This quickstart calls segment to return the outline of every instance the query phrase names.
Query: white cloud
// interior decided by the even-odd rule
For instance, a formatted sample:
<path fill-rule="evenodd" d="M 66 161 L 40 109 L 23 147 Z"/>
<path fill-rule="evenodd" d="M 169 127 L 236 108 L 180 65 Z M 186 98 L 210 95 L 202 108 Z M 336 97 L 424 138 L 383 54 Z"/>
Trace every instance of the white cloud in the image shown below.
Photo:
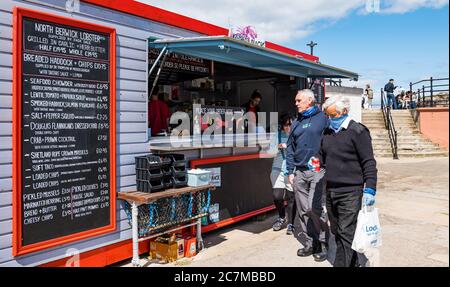
<path fill-rule="evenodd" d="M 317 22 L 333 22 L 343 18 L 353 12 L 365 11 L 368 1 L 379 1 L 377 0 L 272 0 L 249 0 L 245 1 L 235 0 L 212 1 L 208 0 L 179 0 L 175 1 L 159 0 L 138 0 L 138 1 L 200 20 L 227 28 L 250 25 L 255 27 L 261 38 L 281 44 L 288 41 L 304 38 L 318 30 Z M 438 8 L 448 5 L 448 0 L 380 0 L 380 13 L 404 13 L 425 7 Z"/>
<path fill-rule="evenodd" d="M 382 6 L 381 11 L 384 13 L 405 13 L 413 11 L 422 8 L 441 8 L 449 4 L 449 0 L 386 0 L 385 7 Z"/>

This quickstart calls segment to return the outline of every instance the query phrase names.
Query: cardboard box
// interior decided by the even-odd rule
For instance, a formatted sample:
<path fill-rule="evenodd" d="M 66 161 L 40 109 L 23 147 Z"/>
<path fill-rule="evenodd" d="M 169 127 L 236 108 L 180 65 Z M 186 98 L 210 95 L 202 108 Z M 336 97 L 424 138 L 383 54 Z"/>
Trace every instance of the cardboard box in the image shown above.
<path fill-rule="evenodd" d="M 151 242 L 150 245 L 150 255 L 152 259 L 156 259 L 160 261 L 167 262 L 165 263 L 176 261 L 178 256 L 178 246 L 176 241 L 172 241 L 167 238 L 158 237 L 156 240 Z"/>
<path fill-rule="evenodd" d="M 156 259 L 156 241 L 150 241 L 150 250 L 149 255 L 151 259 Z"/>
<path fill-rule="evenodd" d="M 177 237 L 176 241 L 177 245 L 177 259 L 179 259 L 184 258 L 185 254 L 185 246 L 184 242 L 185 242 L 184 238 L 180 237 Z"/>
<path fill-rule="evenodd" d="M 185 238 L 185 243 L 184 241 L 185 249 L 185 257 L 188 258 L 193 257 L 197 254 L 196 239 L 195 237 L 190 237 L 190 236 Z"/>

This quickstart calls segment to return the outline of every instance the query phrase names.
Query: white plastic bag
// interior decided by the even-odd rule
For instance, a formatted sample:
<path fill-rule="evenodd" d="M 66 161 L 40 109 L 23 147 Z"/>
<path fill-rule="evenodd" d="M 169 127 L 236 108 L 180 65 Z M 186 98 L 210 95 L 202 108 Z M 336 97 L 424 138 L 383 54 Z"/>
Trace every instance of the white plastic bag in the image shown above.
<path fill-rule="evenodd" d="M 382 245 L 381 232 L 381 227 L 379 222 L 378 209 L 376 208 L 372 208 L 368 209 L 365 205 L 359 212 L 357 220 L 357 226 L 353 242 L 352 243 L 352 249 L 360 253 L 364 253 L 374 248 L 380 247 Z"/>

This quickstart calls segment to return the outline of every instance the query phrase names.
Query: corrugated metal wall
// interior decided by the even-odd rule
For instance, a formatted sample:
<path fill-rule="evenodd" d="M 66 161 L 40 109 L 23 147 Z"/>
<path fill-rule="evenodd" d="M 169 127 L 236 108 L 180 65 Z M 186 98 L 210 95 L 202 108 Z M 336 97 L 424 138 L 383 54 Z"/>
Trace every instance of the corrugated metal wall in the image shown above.
<path fill-rule="evenodd" d="M 117 185 L 120 191 L 134 189 L 135 183 L 134 156 L 148 152 L 148 144 L 146 144 L 147 110 L 147 44 L 146 40 L 149 36 L 163 38 L 196 36 L 198 34 L 153 22 L 148 20 L 87 4 L 81 3 L 80 11 L 72 14 L 66 13 L 65 8 L 66 1 L 60 0 L 25 1 L 1 0 L 0 5 L 0 267 L 7 266 L 33 266 L 65 257 L 68 249 L 76 249 L 82 252 L 131 238 L 131 231 L 121 204 L 117 207 L 117 231 L 113 233 L 17 258 L 12 258 L 12 120 L 12 36 L 13 32 L 12 13 L 14 6 L 18 6 L 82 20 L 115 28 L 117 33 L 117 123 Z"/>

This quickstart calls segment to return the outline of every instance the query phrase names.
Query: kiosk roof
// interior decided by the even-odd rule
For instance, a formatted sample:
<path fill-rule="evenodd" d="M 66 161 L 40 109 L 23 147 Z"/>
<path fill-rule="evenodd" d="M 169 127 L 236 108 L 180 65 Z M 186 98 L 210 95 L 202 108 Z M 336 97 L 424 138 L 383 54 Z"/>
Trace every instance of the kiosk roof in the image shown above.
<path fill-rule="evenodd" d="M 307 60 L 300 57 L 291 55 L 244 41 L 224 36 L 208 36 L 206 37 L 180 38 L 174 39 L 161 39 L 150 42 L 150 47 L 161 49 L 165 47 L 171 52 L 177 53 L 210 60 L 226 63 L 269 72 L 287 75 L 301 77 L 332 78 L 349 78 L 357 80 L 359 75 L 353 72 Z"/>

